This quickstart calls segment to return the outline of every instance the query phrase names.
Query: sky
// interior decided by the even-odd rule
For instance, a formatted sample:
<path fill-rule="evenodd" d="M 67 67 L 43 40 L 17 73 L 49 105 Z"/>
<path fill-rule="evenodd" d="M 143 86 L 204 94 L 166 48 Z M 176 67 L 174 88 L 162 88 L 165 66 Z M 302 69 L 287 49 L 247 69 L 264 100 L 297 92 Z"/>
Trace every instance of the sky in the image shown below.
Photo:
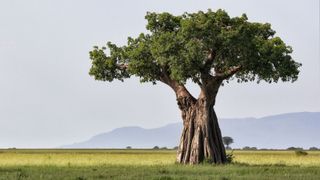
<path fill-rule="evenodd" d="M 260 83 L 245 83 L 239 84 L 231 82 L 220 89 L 215 107 L 218 117 L 228 118 L 239 117 L 261 117 L 274 114 L 307 111 L 313 112 L 320 111 L 320 66 L 319 43 L 319 0 L 265 0 L 261 1 L 249 0 L 195 0 L 183 1 L 161 0 L 137 0 L 133 1 L 115 0 L 106 1 L 100 0 L 0 0 L 0 148 L 14 147 L 25 148 L 48 148 L 85 140 L 96 134 L 125 126 L 140 126 L 146 128 L 158 127 L 170 123 L 182 121 L 175 99 L 175 95 L 171 89 L 160 83 L 156 85 L 148 84 L 140 84 L 138 78 L 131 78 L 123 83 L 115 81 L 111 83 L 95 81 L 88 73 L 90 66 L 90 61 L 88 53 L 94 45 L 103 46 L 108 40 L 120 45 L 125 44 L 128 36 L 134 37 L 145 31 L 146 20 L 144 18 L 146 12 L 169 12 L 176 15 L 188 12 L 206 11 L 209 7 L 213 10 L 224 9 L 233 17 L 246 13 L 250 21 L 271 23 L 272 27 L 283 40 L 294 49 L 293 58 L 303 64 L 299 78 L 295 83 L 278 83 L 274 84 Z M 197 86 L 189 83 L 188 87 L 193 94 L 197 96 L 198 91 Z"/>

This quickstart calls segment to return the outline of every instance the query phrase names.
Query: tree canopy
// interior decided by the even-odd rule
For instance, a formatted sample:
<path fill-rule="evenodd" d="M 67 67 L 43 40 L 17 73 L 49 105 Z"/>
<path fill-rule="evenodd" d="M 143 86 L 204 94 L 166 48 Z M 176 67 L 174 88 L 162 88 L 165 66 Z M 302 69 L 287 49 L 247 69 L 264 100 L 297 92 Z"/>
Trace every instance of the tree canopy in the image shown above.
<path fill-rule="evenodd" d="M 95 77 L 95 79 L 104 81 L 123 80 L 132 76 L 138 76 L 141 82 L 149 82 L 156 83 L 157 81 L 168 82 L 168 79 L 183 85 L 189 79 L 200 85 L 203 83 L 205 77 L 214 77 L 224 80 L 237 79 L 238 82 L 245 82 L 257 80 L 258 83 L 262 80 L 267 82 L 288 81 L 293 81 L 297 80 L 301 64 L 294 61 L 291 56 L 292 48 L 284 43 L 279 37 L 275 36 L 275 32 L 269 23 L 265 23 L 249 22 L 245 14 L 239 17 L 231 17 L 223 10 L 218 10 L 215 12 L 209 9 L 207 12 L 200 11 L 195 13 L 187 13 L 177 16 L 167 13 L 156 13 L 148 12 L 145 17 L 147 21 L 147 33 L 142 33 L 136 38 L 129 37 L 127 45 L 119 46 L 110 42 L 104 47 L 97 47 L 96 45 L 90 53 L 92 64 L 89 74 Z"/>
<path fill-rule="evenodd" d="M 224 138 L 223 136 L 223 140 L 222 138 L 224 144 L 228 147 L 230 147 L 228 146 L 234 142 L 234 141 L 232 137 L 226 136 Z"/>

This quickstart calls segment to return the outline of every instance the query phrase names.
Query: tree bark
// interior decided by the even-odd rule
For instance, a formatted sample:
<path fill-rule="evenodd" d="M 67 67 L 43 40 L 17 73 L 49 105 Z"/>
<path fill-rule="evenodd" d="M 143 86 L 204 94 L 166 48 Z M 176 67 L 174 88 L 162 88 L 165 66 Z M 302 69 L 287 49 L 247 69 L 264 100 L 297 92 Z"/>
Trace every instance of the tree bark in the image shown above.
<path fill-rule="evenodd" d="M 183 104 L 179 103 L 179 102 L 184 101 L 188 101 L 188 99 L 180 99 L 178 103 L 182 112 L 183 124 L 183 129 L 180 141 L 180 145 L 178 147 L 177 162 L 185 164 L 198 164 L 204 161 L 211 163 L 226 163 L 226 155 L 224 146 L 222 140 L 221 132 L 218 124 L 218 120 L 214 110 L 212 106 L 208 106 L 206 100 L 202 99 L 197 100 L 196 103 L 188 102 L 191 106 L 187 107 L 183 107 Z"/>
<path fill-rule="evenodd" d="M 222 139 L 221 132 L 218 124 L 218 120 L 213 107 L 215 103 L 215 99 L 219 86 L 207 86 L 202 92 L 197 100 L 187 97 L 177 97 L 178 104 L 180 109 L 182 113 L 183 125 L 183 129 L 177 154 L 177 162 L 184 164 L 198 164 L 204 162 L 219 164 L 226 163 L 226 154 Z"/>
<path fill-rule="evenodd" d="M 201 85 L 201 92 L 198 99 L 194 98 L 183 85 L 170 78 L 167 72 L 163 70 L 160 81 L 170 86 L 176 94 L 177 102 L 182 113 L 183 125 L 183 129 L 177 154 L 177 162 L 184 164 L 198 164 L 204 161 L 217 164 L 226 163 L 226 155 L 219 126 L 217 117 L 213 108 L 218 90 L 223 80 L 206 74 L 201 77 L 202 82 Z"/>

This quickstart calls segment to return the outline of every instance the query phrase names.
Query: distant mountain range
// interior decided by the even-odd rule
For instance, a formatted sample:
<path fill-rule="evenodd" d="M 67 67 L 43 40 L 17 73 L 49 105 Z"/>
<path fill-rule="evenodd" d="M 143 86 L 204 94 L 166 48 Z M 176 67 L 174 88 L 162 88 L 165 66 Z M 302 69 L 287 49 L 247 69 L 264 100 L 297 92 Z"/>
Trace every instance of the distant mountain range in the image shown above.
<path fill-rule="evenodd" d="M 234 144 L 230 144 L 232 148 L 240 148 L 247 146 L 261 148 L 268 148 L 281 149 L 291 147 L 300 147 L 307 148 L 315 146 L 316 147 L 320 147 L 320 112 L 300 112 L 296 113 L 291 113 L 268 116 L 261 118 L 244 118 L 220 119 L 219 121 L 223 136 L 231 136 L 234 140 Z M 162 127 L 151 129 L 146 129 L 139 127 L 126 127 L 118 128 L 108 132 L 96 135 L 88 140 L 81 142 L 62 146 L 62 148 L 124 148 L 128 146 L 135 148 L 151 148 L 155 146 L 171 148 L 178 145 L 182 128 L 182 122 L 167 125 Z"/>

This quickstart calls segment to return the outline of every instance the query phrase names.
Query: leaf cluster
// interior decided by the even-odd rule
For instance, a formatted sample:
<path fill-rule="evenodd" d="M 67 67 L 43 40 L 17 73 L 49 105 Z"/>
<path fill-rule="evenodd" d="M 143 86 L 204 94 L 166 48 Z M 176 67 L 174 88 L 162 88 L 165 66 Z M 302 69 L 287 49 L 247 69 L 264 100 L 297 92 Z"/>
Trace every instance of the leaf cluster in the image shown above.
<path fill-rule="evenodd" d="M 140 77 L 141 82 L 155 82 L 160 81 L 163 76 L 167 76 L 183 85 L 189 79 L 197 83 L 201 82 L 204 76 L 214 76 L 226 74 L 225 79 L 236 78 L 238 82 L 257 81 L 277 82 L 279 79 L 283 81 L 294 81 L 298 78 L 300 63 L 295 62 L 291 56 L 292 48 L 284 43 L 280 37 L 275 36 L 275 32 L 268 23 L 249 22 L 245 14 L 239 17 L 231 17 L 223 10 L 218 10 L 214 12 L 209 9 L 207 12 L 200 11 L 195 13 L 185 13 L 179 16 L 176 16 L 169 13 L 152 13 L 148 12 L 146 16 L 148 33 L 142 33 L 136 38 L 129 37 L 126 45 L 120 46 L 108 42 L 106 47 L 95 47 L 90 53 L 90 57 L 92 64 L 89 74 L 93 76 L 98 80 L 106 81 L 123 80 L 133 75 Z M 236 67 L 242 67 L 233 74 L 230 74 L 230 69 Z"/>

